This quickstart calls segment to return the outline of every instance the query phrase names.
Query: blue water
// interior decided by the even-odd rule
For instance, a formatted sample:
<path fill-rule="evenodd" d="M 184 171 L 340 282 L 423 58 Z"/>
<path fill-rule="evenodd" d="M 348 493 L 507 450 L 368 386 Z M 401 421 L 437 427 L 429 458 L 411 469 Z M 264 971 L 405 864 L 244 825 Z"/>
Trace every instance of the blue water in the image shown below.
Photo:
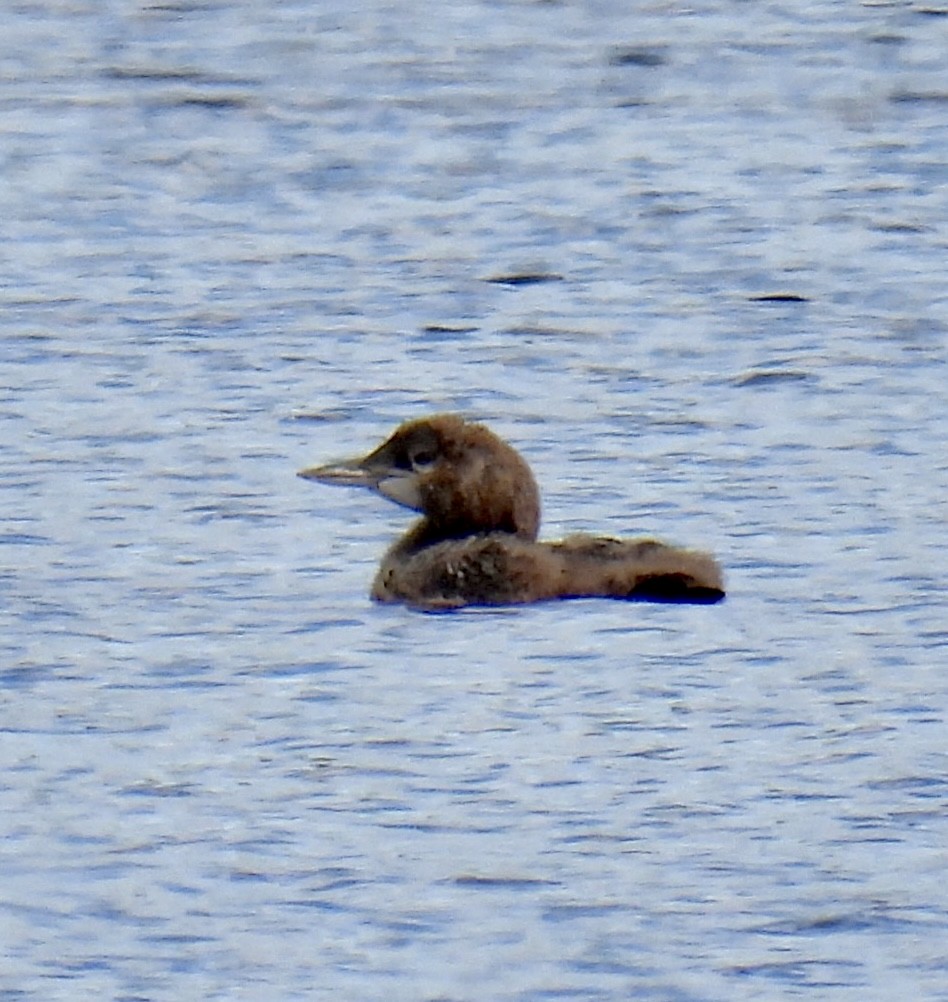
<path fill-rule="evenodd" d="M 0 36 L 0 817 L 0 997 L 12 1000 L 599 1000 L 948 999 L 948 779 L 945 564 L 948 547 L 948 291 L 948 10 L 936 4 L 534 3 L 359 4 L 349 13 L 308 1 L 36 2 L 9 4 Z M 432 616 L 370 604 L 367 590 L 382 550 L 409 520 L 382 500 L 297 480 L 300 466 L 372 446 L 403 418 L 449 408 L 489 421 L 530 459 L 545 493 L 545 532 L 647 533 L 716 551 L 728 571 L 729 600 L 711 609 L 590 602 Z M 551 280 L 518 286 L 489 280 L 531 273 Z"/>

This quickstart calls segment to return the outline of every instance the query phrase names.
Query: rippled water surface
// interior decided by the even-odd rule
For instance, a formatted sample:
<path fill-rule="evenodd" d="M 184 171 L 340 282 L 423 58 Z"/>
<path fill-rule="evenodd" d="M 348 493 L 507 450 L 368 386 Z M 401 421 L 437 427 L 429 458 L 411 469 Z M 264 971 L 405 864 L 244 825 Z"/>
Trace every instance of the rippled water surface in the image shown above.
<path fill-rule="evenodd" d="M 948 330 L 948 8 L 918 3 L 449 2 L 356 4 L 350 13 L 320 2 L 26 0 L 6 6 L 0 38 L 0 505 L 0 815 L 0 994 L 5 999 L 530 1000 L 948 999 L 948 699 L 946 349 Z M 545 493 L 545 532 L 649 533 L 715 550 L 728 570 L 729 598 L 721 607 L 683 608 L 592 601 L 434 616 L 372 605 L 366 595 L 379 555 L 408 518 L 379 499 L 298 481 L 299 466 L 371 446 L 403 418 L 446 408 L 487 420 L 530 458 Z"/>

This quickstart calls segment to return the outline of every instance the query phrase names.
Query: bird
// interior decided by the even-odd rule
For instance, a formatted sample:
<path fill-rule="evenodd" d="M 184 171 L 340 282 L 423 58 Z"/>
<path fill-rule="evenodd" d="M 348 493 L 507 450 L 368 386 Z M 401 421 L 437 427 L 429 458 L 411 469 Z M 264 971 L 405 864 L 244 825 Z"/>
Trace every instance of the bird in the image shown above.
<path fill-rule="evenodd" d="M 407 420 L 368 455 L 299 470 L 298 476 L 325 484 L 367 488 L 423 516 L 386 551 L 372 585 L 371 597 L 380 603 L 401 603 L 421 610 L 442 611 L 471 606 L 502 606 L 581 597 L 703 604 L 717 603 L 725 597 L 722 571 L 713 556 L 705 552 L 680 548 L 651 538 L 623 539 L 577 533 L 555 541 L 539 541 L 540 492 L 525 458 L 487 427 L 458 414 L 444 413 Z"/>

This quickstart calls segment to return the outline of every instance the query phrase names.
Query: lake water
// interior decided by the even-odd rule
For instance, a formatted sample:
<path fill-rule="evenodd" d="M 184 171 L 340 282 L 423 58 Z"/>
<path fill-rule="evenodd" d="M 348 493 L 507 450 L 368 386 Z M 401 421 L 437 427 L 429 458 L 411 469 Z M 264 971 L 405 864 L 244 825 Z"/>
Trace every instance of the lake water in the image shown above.
<path fill-rule="evenodd" d="M 344 13 L 312 0 L 25 0 L 5 6 L 0 44 L 0 479 L 0 813 L 0 995 L 4 1000 L 331 1000 L 467 1002 L 948 999 L 948 435 L 948 7 L 929 3 L 533 2 L 363 3 Z M 367 593 L 380 553 L 410 518 L 380 499 L 297 480 L 298 467 L 370 447 L 405 418 L 448 408 L 488 421 L 531 460 L 545 495 L 545 533 L 650 534 L 716 551 L 728 572 L 729 600 L 707 609 L 591 601 L 433 616 L 371 604 Z M 490 280 L 529 273 L 549 280 L 515 284 Z"/>

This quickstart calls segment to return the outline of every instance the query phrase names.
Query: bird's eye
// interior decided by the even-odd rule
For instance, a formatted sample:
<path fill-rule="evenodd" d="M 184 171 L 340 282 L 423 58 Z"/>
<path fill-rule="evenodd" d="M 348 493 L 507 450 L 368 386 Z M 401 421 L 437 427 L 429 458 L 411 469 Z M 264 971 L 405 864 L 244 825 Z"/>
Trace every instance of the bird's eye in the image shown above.
<path fill-rule="evenodd" d="M 411 468 L 416 471 L 424 471 L 430 468 L 436 462 L 437 456 L 434 450 L 428 449 L 420 449 L 410 455 Z"/>

